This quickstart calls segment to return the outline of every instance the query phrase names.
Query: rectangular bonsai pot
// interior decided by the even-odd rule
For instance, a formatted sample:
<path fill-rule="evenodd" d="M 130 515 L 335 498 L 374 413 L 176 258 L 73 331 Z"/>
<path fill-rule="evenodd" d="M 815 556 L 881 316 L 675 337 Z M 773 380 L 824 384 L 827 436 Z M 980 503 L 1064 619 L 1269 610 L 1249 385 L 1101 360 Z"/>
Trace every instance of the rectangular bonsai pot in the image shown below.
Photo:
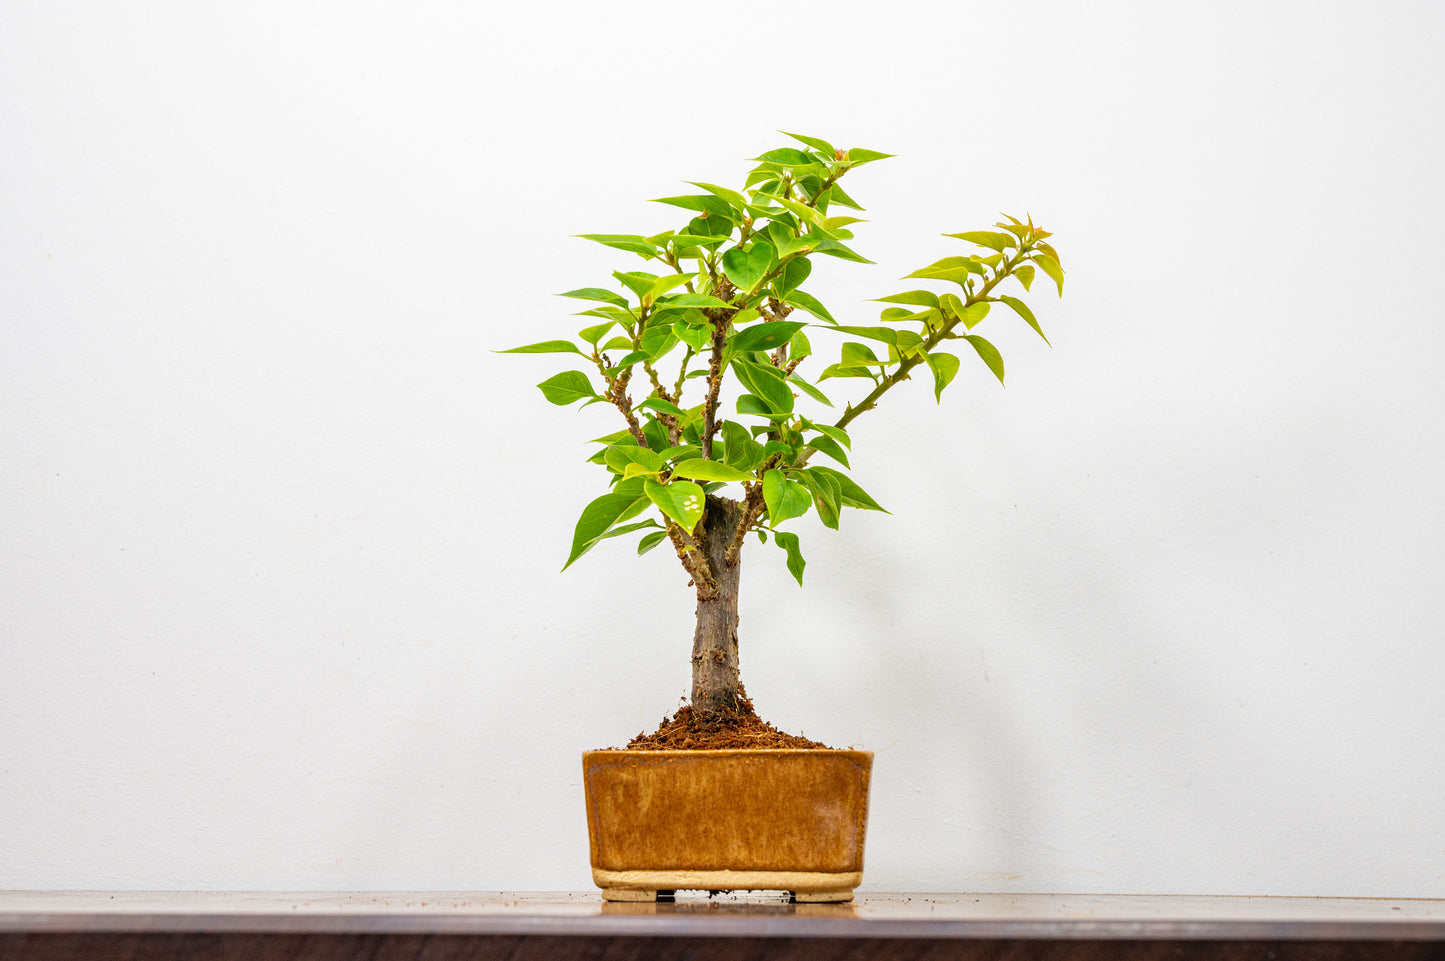
<path fill-rule="evenodd" d="M 584 782 L 593 878 L 606 900 L 655 900 L 658 890 L 780 890 L 793 892 L 799 901 L 849 901 L 861 881 L 872 752 L 822 749 L 735 750 L 593 751 L 583 754 Z"/>

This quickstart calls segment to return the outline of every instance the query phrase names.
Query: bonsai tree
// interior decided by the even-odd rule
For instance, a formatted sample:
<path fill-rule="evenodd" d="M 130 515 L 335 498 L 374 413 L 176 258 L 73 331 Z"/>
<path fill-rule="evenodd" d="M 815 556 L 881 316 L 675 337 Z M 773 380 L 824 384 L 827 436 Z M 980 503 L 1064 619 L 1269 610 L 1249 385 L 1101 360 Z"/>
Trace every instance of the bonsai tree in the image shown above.
<path fill-rule="evenodd" d="M 837 529 L 844 508 L 883 510 L 849 475 L 850 425 L 916 372 L 931 380 L 937 401 L 962 364 L 946 347 L 972 351 L 1001 383 L 1005 365 L 995 346 L 973 330 L 1001 303 L 1043 336 L 1033 312 L 1019 297 L 1042 271 L 1062 292 L 1063 272 L 1046 230 L 1009 216 L 993 230 L 944 234 L 968 247 L 907 275 L 944 290 L 911 289 L 881 297 L 880 325 L 843 325 L 805 285 L 818 255 L 872 264 L 848 245 L 861 208 L 840 183 L 853 170 L 892 155 L 857 148 L 842 150 L 819 138 L 787 133 L 799 144 L 764 152 L 739 190 L 698 182 L 699 193 L 659 199 L 690 218 L 678 228 L 651 236 L 587 233 L 583 238 L 640 257 L 645 268 L 613 271 L 614 286 L 577 288 L 561 295 L 593 304 L 579 314 L 595 321 L 572 340 L 549 340 L 505 352 L 575 354 L 574 365 L 538 384 L 546 400 L 559 406 L 602 403 L 614 407 L 624 426 L 601 438 L 590 461 L 606 471 L 606 491 L 585 506 L 578 521 L 564 570 L 605 539 L 640 532 L 639 555 L 668 542 L 697 595 L 690 703 L 694 716 L 734 712 L 739 708 L 738 599 L 741 554 L 750 534 L 785 551 L 788 569 L 801 585 L 805 564 L 792 522 L 814 510 L 824 526 Z M 838 408 L 820 386 L 828 380 L 857 386 L 862 396 Z M 811 337 L 820 331 L 844 337 L 819 361 Z"/>

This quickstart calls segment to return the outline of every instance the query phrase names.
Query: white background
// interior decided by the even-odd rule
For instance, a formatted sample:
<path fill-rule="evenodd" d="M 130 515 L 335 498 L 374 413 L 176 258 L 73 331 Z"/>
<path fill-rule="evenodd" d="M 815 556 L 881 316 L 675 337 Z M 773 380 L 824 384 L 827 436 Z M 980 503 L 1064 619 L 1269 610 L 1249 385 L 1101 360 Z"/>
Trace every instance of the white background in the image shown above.
<path fill-rule="evenodd" d="M 1445 622 L 1441 431 L 1444 9 L 1436 3 L 629 4 L 10 2 L 0 26 L 0 888 L 581 889 L 589 887 L 578 754 L 653 727 L 686 693 L 692 600 L 673 558 L 611 540 L 560 576 L 575 516 L 605 481 L 584 440 L 617 428 L 602 405 L 579 412 L 548 406 L 533 386 L 560 364 L 490 351 L 573 333 L 577 304 L 550 296 L 643 264 L 569 235 L 656 232 L 680 222 L 649 198 L 687 192 L 688 179 L 739 185 L 751 157 L 786 142 L 782 128 L 900 155 L 854 173 L 847 187 L 869 210 L 854 245 L 879 264 L 820 263 L 808 285 L 843 322 L 866 323 L 903 273 L 962 248 L 938 236 L 1027 211 L 1053 231 L 1070 278 L 1061 301 L 1041 279 L 1031 299 L 1054 349 L 1002 314 L 983 326 L 1010 364 L 1005 389 L 971 356 L 940 407 L 920 380 L 856 423 L 854 475 L 893 515 L 849 512 L 838 534 L 801 522 L 807 586 L 798 589 L 772 546 L 750 545 L 743 576 L 743 676 L 762 713 L 784 729 L 877 752 L 866 889 L 1334 895 L 1445 897 Z"/>

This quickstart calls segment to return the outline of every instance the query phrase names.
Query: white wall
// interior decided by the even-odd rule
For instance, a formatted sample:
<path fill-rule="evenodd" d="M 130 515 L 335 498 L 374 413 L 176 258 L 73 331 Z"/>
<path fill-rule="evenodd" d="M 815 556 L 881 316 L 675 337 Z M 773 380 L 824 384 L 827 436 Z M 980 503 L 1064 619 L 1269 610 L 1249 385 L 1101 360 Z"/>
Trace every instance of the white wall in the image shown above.
<path fill-rule="evenodd" d="M 971 362 L 939 408 L 920 382 L 856 424 L 854 474 L 893 514 L 851 514 L 838 534 L 802 523 L 808 586 L 796 588 L 770 546 L 744 559 L 743 676 L 763 712 L 783 728 L 878 751 L 867 889 L 1445 896 L 1442 404 L 1442 9 L 1437 3 L 903 4 L 889 7 L 622 5 L 50 3 L 11 0 L 0 24 L 0 888 L 579 889 L 588 887 L 578 753 L 652 727 L 686 690 L 691 598 L 674 560 L 611 541 L 559 576 L 576 514 L 602 483 L 582 440 L 615 429 L 604 408 L 554 409 L 531 386 L 555 370 L 548 360 L 490 353 L 580 327 L 555 291 L 600 283 L 630 260 L 568 235 L 663 230 L 673 218 L 647 198 L 685 191 L 683 180 L 735 183 L 781 127 L 901 155 L 855 174 L 850 189 L 870 210 L 856 245 L 879 265 L 820 264 L 812 288 L 855 324 L 913 267 L 955 251 L 938 233 L 988 226 L 998 211 L 1030 212 L 1053 231 L 1070 274 L 1065 299 L 1033 298 L 1054 349 L 1001 317 L 985 326 L 1010 363 L 1006 390 Z"/>

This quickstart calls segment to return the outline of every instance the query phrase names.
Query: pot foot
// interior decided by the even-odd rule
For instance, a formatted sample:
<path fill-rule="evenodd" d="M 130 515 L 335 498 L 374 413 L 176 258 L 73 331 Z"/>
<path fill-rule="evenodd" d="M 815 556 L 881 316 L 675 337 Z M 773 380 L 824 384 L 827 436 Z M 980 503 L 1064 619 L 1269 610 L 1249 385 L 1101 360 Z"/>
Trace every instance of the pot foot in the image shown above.
<path fill-rule="evenodd" d="M 791 899 L 798 903 L 833 903 L 850 902 L 855 898 L 852 890 L 835 891 L 791 892 Z"/>
<path fill-rule="evenodd" d="M 640 890 L 602 887 L 599 891 L 604 900 L 616 902 L 654 902 L 658 900 L 659 890 Z M 666 900 L 673 900 L 673 892 L 668 891 Z"/>

